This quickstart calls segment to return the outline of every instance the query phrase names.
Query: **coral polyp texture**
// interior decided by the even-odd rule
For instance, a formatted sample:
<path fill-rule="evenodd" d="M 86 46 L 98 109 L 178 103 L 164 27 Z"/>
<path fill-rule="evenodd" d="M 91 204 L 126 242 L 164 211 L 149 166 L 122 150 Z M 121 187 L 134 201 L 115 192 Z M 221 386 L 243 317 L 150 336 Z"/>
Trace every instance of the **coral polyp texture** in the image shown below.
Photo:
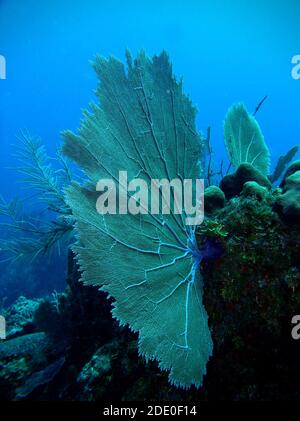
<path fill-rule="evenodd" d="M 149 59 L 142 51 L 134 61 L 127 52 L 127 68 L 115 58 L 106 59 L 98 57 L 93 65 L 100 81 L 97 92 L 99 104 L 93 104 L 90 112 L 84 112 L 84 120 L 77 134 L 65 131 L 63 151 L 82 168 L 89 180 L 86 185 L 73 184 L 67 191 L 67 201 L 75 218 L 79 239 L 74 248 L 82 273 L 82 279 L 85 284 L 98 286 L 114 299 L 112 313 L 121 325 L 128 324 L 131 329 L 139 333 L 138 350 L 148 360 L 157 359 L 160 369 L 169 371 L 169 379 L 172 384 L 185 388 L 201 386 L 207 363 L 212 351 L 212 340 L 208 325 L 208 317 L 202 302 L 202 287 L 199 268 L 203 254 L 198 248 L 195 235 L 195 227 L 185 225 L 182 215 L 173 213 L 161 215 L 146 213 L 134 214 L 101 215 L 97 213 L 95 187 L 98 180 L 108 178 L 117 181 L 119 189 L 125 188 L 118 180 L 119 170 L 127 171 L 129 179 L 141 178 L 147 182 L 153 179 L 199 179 L 202 174 L 201 161 L 205 155 L 203 142 L 195 127 L 195 109 L 189 99 L 182 91 L 182 84 L 174 78 L 167 53 Z"/>

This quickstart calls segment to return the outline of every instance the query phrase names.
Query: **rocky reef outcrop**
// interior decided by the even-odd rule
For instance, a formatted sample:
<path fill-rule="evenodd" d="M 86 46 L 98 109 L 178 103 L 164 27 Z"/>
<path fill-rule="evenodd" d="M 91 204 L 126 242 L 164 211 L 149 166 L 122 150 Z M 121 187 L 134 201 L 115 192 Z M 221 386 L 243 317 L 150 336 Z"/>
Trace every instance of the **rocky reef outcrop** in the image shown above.
<path fill-rule="evenodd" d="M 211 214 L 217 210 L 218 210 L 223 208 L 225 204 L 225 195 L 223 191 L 217 186 L 210 186 L 205 189 L 204 206 L 205 214 Z"/>
<path fill-rule="evenodd" d="M 204 278 L 205 302 L 213 335 L 215 353 L 208 366 L 208 372 L 205 385 L 206 395 L 238 400 L 300 399 L 300 389 L 296 382 L 300 372 L 300 366 L 297 356 L 300 350 L 300 341 L 292 340 L 291 331 L 293 327 L 291 321 L 293 316 L 300 313 L 300 237 L 299 224 L 290 225 L 276 212 L 274 206 L 281 194 L 278 189 L 270 190 L 254 182 L 247 181 L 243 186 L 240 194 L 227 201 L 223 209 L 209 216 L 200 227 L 198 233 L 199 245 L 208 240 L 219 244 L 223 251 L 218 259 L 202 262 L 202 273 Z"/>
<path fill-rule="evenodd" d="M 246 182 L 255 182 L 259 185 L 271 190 L 271 183 L 268 178 L 264 176 L 261 172 L 248 163 L 242 163 L 237 169 L 234 173 L 227 175 L 221 180 L 220 187 L 228 200 L 236 196 L 239 196 Z"/>
<path fill-rule="evenodd" d="M 284 176 L 280 186 L 282 190 L 276 201 L 274 205 L 274 209 L 278 212 L 283 220 L 288 224 L 300 224 L 300 161 L 298 160 L 291 164 L 291 165 L 287 170 Z"/>

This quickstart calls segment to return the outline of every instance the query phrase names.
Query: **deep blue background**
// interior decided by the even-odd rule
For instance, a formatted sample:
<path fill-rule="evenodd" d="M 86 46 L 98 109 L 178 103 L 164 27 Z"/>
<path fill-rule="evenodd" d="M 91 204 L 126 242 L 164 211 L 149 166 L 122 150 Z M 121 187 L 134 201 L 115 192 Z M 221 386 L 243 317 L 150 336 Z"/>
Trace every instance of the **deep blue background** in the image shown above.
<path fill-rule="evenodd" d="M 7 59 L 7 80 L 0 80 L 0 148 L 1 184 L 0 193 L 9 198 L 16 195 L 21 187 L 16 181 L 18 175 L 7 167 L 14 166 L 13 149 L 16 135 L 20 129 L 27 128 L 31 133 L 42 137 L 49 152 L 53 154 L 60 141 L 60 131 L 64 129 L 74 129 L 78 127 L 82 109 L 93 99 L 96 79 L 89 62 L 97 52 L 105 56 L 111 54 L 123 60 L 126 46 L 134 53 L 141 47 L 150 55 L 165 49 L 169 52 L 177 75 L 184 76 L 185 89 L 199 108 L 197 126 L 204 131 L 208 125 L 212 125 L 212 140 L 218 161 L 224 153 L 222 134 L 222 122 L 228 107 L 235 101 L 244 101 L 251 112 L 266 93 L 269 97 L 258 115 L 258 119 L 271 150 L 273 161 L 289 147 L 300 142 L 300 82 L 291 78 L 291 56 L 300 53 L 300 2 L 292 0 L 220 1 L 213 0 L 199 1 L 187 0 L 183 1 L 165 0 L 128 1 L 114 0 L 107 1 L 1 0 L 0 5 L 0 53 Z"/>

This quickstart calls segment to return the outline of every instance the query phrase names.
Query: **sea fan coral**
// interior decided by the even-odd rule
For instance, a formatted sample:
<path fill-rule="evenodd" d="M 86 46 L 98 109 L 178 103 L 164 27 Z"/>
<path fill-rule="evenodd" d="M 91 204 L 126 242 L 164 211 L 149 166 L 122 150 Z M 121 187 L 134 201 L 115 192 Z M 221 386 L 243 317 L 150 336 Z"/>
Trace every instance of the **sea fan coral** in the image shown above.
<path fill-rule="evenodd" d="M 130 179 L 141 178 L 147 182 L 151 179 L 197 179 L 201 173 L 200 159 L 203 155 L 203 143 L 195 128 L 195 110 L 189 99 L 182 91 L 182 83 L 173 78 L 171 65 L 165 52 L 151 60 L 141 52 L 134 61 L 127 52 L 127 73 L 122 63 L 113 58 L 105 59 L 98 56 L 93 66 L 101 82 L 96 93 L 101 105 L 92 104 L 92 112 L 84 112 L 85 118 L 77 136 L 70 132 L 64 133 L 64 153 L 81 167 L 89 178 L 89 186 L 82 186 L 74 183 L 67 191 L 67 201 L 72 210 L 79 236 L 78 244 L 74 249 L 83 272 L 82 279 L 87 284 L 97 285 L 115 299 L 112 314 L 123 324 L 128 324 L 132 330 L 139 332 L 139 353 L 149 359 L 158 359 L 160 368 L 170 372 L 169 379 L 172 384 L 186 388 L 201 385 L 207 362 L 212 352 L 212 343 L 206 312 L 202 302 L 202 287 L 199 268 L 202 256 L 195 239 L 195 228 L 186 226 L 181 215 L 128 214 L 124 215 L 99 215 L 96 210 L 96 184 L 99 179 L 110 178 L 117 182 L 119 170 L 126 170 Z"/>

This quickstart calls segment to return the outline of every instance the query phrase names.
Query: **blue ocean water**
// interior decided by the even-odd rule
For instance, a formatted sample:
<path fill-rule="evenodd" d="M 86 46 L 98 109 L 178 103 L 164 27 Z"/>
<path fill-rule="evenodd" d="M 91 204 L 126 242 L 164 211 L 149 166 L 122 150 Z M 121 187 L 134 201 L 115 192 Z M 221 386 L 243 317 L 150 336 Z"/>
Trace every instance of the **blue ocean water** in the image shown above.
<path fill-rule="evenodd" d="M 60 144 L 60 131 L 67 129 L 77 130 L 82 111 L 93 100 L 97 81 L 90 63 L 97 53 L 105 56 L 112 55 L 124 61 L 126 47 L 134 54 L 140 49 L 144 49 L 149 56 L 167 50 L 173 63 L 174 72 L 178 77 L 183 76 L 185 90 L 199 109 L 197 120 L 198 129 L 205 132 L 209 125 L 212 129 L 211 139 L 217 165 L 226 155 L 223 143 L 222 124 L 227 110 L 234 102 L 243 101 L 251 112 L 266 94 L 267 99 L 259 111 L 257 117 L 271 151 L 273 166 L 278 157 L 300 141 L 300 81 L 292 78 L 292 57 L 300 53 L 300 28 L 299 24 L 300 4 L 297 0 L 259 0 L 254 1 L 216 0 L 188 0 L 184 1 L 164 0 L 129 1 L 111 0 L 62 1 L 2 0 L 0 4 L 0 54 L 5 57 L 7 78 L 0 81 L 0 149 L 1 193 L 7 200 L 24 193 L 17 172 L 12 169 L 16 164 L 14 155 L 17 135 L 21 129 L 27 129 L 30 133 L 41 137 L 51 156 Z"/>
<path fill-rule="evenodd" d="M 299 143 L 300 123 L 300 109 L 299 104 L 300 82 L 291 78 L 291 58 L 300 52 L 300 28 L 299 24 L 300 4 L 297 0 L 282 1 L 278 0 L 242 1 L 227 0 L 147 1 L 67 1 L 1 0 L 0 5 L 0 54 L 5 56 L 7 65 L 7 80 L 0 80 L 0 137 L 1 193 L 8 197 L 14 196 L 20 187 L 16 182 L 18 175 L 8 168 L 14 165 L 13 154 L 16 134 L 26 127 L 32 134 L 41 136 L 50 154 L 54 152 L 60 141 L 60 130 L 78 128 L 82 108 L 86 108 L 93 99 L 97 80 L 89 63 L 97 53 L 106 56 L 111 54 L 123 61 L 125 48 L 134 53 L 142 47 L 150 56 L 164 49 L 169 52 L 176 75 L 183 76 L 185 89 L 199 109 L 197 121 L 198 128 L 204 131 L 209 124 L 212 128 L 212 139 L 217 161 L 224 155 L 222 132 L 222 123 L 228 107 L 235 101 L 244 101 L 251 112 L 264 95 L 268 95 L 268 99 L 257 116 L 272 154 L 273 161 L 290 146 Z"/>

